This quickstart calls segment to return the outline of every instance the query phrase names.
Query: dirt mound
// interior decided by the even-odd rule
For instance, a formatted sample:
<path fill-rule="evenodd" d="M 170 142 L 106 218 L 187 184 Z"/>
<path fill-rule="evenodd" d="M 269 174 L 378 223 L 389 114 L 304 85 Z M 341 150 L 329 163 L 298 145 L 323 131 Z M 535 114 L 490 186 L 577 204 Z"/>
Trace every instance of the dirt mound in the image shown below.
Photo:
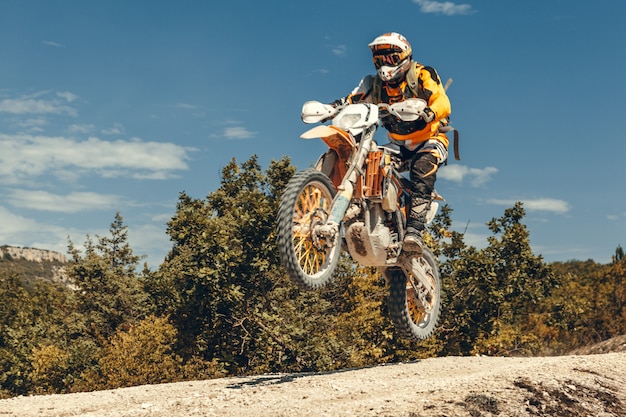
<path fill-rule="evenodd" d="M 626 352 L 591 355 L 575 355 L 556 357 L 516 358 L 488 357 L 450 357 L 426 359 L 422 361 L 319 374 L 275 374 L 241 378 L 231 378 L 137 387 L 98 392 L 14 398 L 0 401 L 0 416 L 41 417 L 51 416 L 128 417 L 146 416 L 181 417 L 206 416 L 333 416 L 427 417 L 432 416 L 560 416 L 626 416 Z"/>
<path fill-rule="evenodd" d="M 622 335 L 595 344 L 590 346 L 581 348 L 575 350 L 570 354 L 580 355 L 593 354 L 597 354 L 615 352 L 626 352 L 626 335 Z"/>

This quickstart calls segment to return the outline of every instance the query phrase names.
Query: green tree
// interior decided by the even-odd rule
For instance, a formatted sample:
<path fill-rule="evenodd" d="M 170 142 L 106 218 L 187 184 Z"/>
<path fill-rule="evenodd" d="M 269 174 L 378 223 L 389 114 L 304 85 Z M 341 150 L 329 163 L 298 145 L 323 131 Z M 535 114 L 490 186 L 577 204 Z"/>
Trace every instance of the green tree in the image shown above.
<path fill-rule="evenodd" d="M 194 199 L 184 193 L 180 195 L 175 216 L 168 222 L 168 233 L 174 245 L 164 262 L 152 279 L 156 291 L 152 293 L 157 305 L 164 307 L 162 313 L 171 315 L 178 329 L 185 358 L 197 355 L 207 360 L 218 358 L 233 370 L 247 367 L 251 358 L 250 351 L 254 352 L 263 332 L 261 306 L 268 303 L 267 294 L 275 287 L 279 274 L 277 270 L 278 262 L 275 247 L 274 216 L 278 202 L 278 194 L 294 171 L 287 159 L 272 162 L 267 172 L 261 172 L 256 156 L 239 166 L 234 159 L 222 171 L 221 186 L 204 200 Z"/>
<path fill-rule="evenodd" d="M 615 263 L 619 262 L 624 259 L 624 251 L 620 244 L 618 245 L 612 258 L 613 259 L 613 263 Z"/>
<path fill-rule="evenodd" d="M 487 353 L 491 354 L 532 353 L 541 348 L 537 335 L 529 333 L 530 316 L 538 309 L 539 303 L 547 297 L 555 284 L 554 274 L 539 256 L 535 256 L 530 247 L 528 231 L 521 221 L 525 214 L 521 203 L 516 203 L 512 208 L 506 209 L 503 216 L 486 223 L 493 235 L 488 238 L 488 246 L 481 250 L 464 245 L 460 236 L 452 234 L 452 243 L 443 246 L 442 252 L 448 256 L 441 269 L 444 273 L 445 293 L 444 321 L 441 327 L 445 345 L 444 354 L 460 354 Z M 438 222 L 445 225 L 449 222 L 445 219 Z"/>
<path fill-rule="evenodd" d="M 31 376 L 34 386 L 34 391 L 39 394 L 48 394 L 61 393 L 67 388 L 68 382 L 66 378 L 71 366 L 71 357 L 69 353 L 58 346 L 52 344 L 32 348 L 32 372 Z"/>
<path fill-rule="evenodd" d="M 13 274 L 1 273 L 0 278 L 0 329 L 0 398 L 15 395 L 22 395 L 28 393 L 31 388 L 31 383 L 29 378 L 30 368 L 28 357 L 30 353 L 30 343 L 33 318 L 31 313 L 32 307 L 30 296 L 17 275 Z"/>
<path fill-rule="evenodd" d="M 128 227 L 124 224 L 124 220 L 120 213 L 117 212 L 109 228 L 110 236 L 97 236 L 98 240 L 96 247 L 103 260 L 109 263 L 110 267 L 116 274 L 130 277 L 134 274 L 141 257 L 135 255 L 128 241 Z"/>
<path fill-rule="evenodd" d="M 555 283 L 555 279 L 552 271 L 544 262 L 541 256 L 534 255 L 530 245 L 529 234 L 526 227 L 521 221 L 525 214 L 522 204 L 518 202 L 513 207 L 506 210 L 503 217 L 490 221 L 487 225 L 494 235 L 501 234 L 500 240 L 495 236 L 488 237 L 489 245 L 484 252 L 492 262 L 497 281 L 494 285 L 497 289 L 495 302 L 498 306 L 499 315 L 511 324 L 518 325 L 526 322 L 527 315 L 532 311 L 537 304 L 548 296 Z"/>
<path fill-rule="evenodd" d="M 79 289 L 77 293 L 78 311 L 88 317 L 87 330 L 99 343 L 103 343 L 115 333 L 119 327 L 133 324 L 146 317 L 150 309 L 147 300 L 147 295 L 143 288 L 142 282 L 135 272 L 139 257 L 134 255 L 127 240 L 127 227 L 123 223 L 123 219 L 118 212 L 110 228 L 110 237 L 98 237 L 96 244 L 88 235 L 84 245 L 84 255 L 70 240 L 68 250 L 72 258 L 67 269 L 68 276 Z"/>
<path fill-rule="evenodd" d="M 591 275 L 590 280 L 591 285 L 587 286 L 587 292 L 583 294 L 591 299 L 591 310 L 587 314 L 587 330 L 592 336 L 594 342 L 605 340 L 611 337 L 619 335 L 626 334 L 626 261 L 622 260 L 604 266 L 603 269 Z"/>
<path fill-rule="evenodd" d="M 176 330 L 165 317 L 159 318 L 154 316 L 150 316 L 133 326 L 126 331 L 120 330 L 106 343 L 98 360 L 98 372 L 91 372 L 87 384 L 93 388 L 102 389 L 109 389 L 147 384 L 154 384 L 179 381 L 183 379 L 185 375 L 182 359 L 173 351 L 177 340 Z"/>
<path fill-rule="evenodd" d="M 79 338 L 81 333 L 76 327 L 75 322 L 76 317 L 73 293 L 65 287 L 42 280 L 35 280 L 31 283 L 16 274 L 9 274 L 2 272 L 0 276 L 0 348 L 0 396 L 24 395 L 34 392 L 61 392 L 71 385 L 75 372 L 73 367 L 64 368 L 63 361 L 45 353 L 58 347 L 58 352 L 66 352 L 69 356 L 68 363 L 75 364 L 78 358 L 73 350 L 68 348 L 72 338 Z M 42 371 L 45 367 L 49 371 L 48 376 L 44 377 Z"/>
<path fill-rule="evenodd" d="M 551 264 L 558 281 L 550 297 L 546 299 L 535 318 L 534 323 L 537 332 L 542 335 L 547 352 L 563 353 L 619 335 L 626 333 L 626 276 L 624 260 L 606 265 L 599 264 L 591 260 L 583 261 L 572 260 L 564 263 L 559 262 Z"/>

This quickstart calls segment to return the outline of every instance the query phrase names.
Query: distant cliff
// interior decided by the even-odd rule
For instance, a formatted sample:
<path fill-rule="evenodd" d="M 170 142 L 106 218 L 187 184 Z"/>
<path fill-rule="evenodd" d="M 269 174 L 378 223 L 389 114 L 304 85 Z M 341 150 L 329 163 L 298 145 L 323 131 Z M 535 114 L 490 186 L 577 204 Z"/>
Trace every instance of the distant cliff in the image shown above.
<path fill-rule="evenodd" d="M 2 257 L 14 260 L 23 259 L 28 261 L 39 262 L 47 261 L 48 262 L 55 262 L 66 263 L 67 261 L 66 256 L 58 252 L 41 249 L 17 247 L 3 245 L 5 246 L 0 246 L 0 253 Z"/>
<path fill-rule="evenodd" d="M 4 245 L 0 247 L 0 271 L 5 271 L 18 274 L 26 281 L 32 281 L 38 279 L 42 279 L 65 285 L 70 288 L 75 288 L 66 275 L 65 267 L 68 262 L 67 257 L 59 252 L 42 249 L 18 247 Z"/>

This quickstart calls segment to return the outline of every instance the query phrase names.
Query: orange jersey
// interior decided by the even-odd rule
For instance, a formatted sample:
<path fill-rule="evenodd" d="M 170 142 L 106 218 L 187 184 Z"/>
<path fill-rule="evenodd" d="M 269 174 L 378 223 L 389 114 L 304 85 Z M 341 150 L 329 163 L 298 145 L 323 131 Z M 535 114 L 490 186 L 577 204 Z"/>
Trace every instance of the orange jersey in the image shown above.
<path fill-rule="evenodd" d="M 431 67 L 425 67 L 413 61 L 410 71 L 415 71 L 415 77 L 410 78 L 408 74 L 403 81 L 395 84 L 382 82 L 376 75 L 369 75 L 363 78 L 358 86 L 342 101 L 351 103 L 364 102 L 378 103 L 382 102 L 391 104 L 415 97 L 425 100 L 429 108 L 436 114 L 432 122 L 427 123 L 422 120 L 408 122 L 400 120 L 389 114 L 382 117 L 383 125 L 387 130 L 392 141 L 396 142 L 411 150 L 415 149 L 420 144 L 430 139 L 436 139 L 443 143 L 447 150 L 449 142 L 447 136 L 439 131 L 442 119 L 446 119 L 451 113 L 451 104 L 444 87 L 435 69 Z M 408 80 L 415 79 L 414 87 L 409 86 Z"/>

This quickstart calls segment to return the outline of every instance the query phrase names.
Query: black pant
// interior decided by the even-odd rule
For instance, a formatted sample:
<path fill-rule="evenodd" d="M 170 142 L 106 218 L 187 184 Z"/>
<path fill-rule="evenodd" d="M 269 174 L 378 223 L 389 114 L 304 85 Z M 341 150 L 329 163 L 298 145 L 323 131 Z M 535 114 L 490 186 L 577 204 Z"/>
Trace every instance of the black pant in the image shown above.
<path fill-rule="evenodd" d="M 411 151 L 401 146 L 402 160 L 411 160 L 410 167 L 411 193 L 417 197 L 430 199 L 435 186 L 438 163 L 437 157 L 428 152 L 421 152 Z"/>

